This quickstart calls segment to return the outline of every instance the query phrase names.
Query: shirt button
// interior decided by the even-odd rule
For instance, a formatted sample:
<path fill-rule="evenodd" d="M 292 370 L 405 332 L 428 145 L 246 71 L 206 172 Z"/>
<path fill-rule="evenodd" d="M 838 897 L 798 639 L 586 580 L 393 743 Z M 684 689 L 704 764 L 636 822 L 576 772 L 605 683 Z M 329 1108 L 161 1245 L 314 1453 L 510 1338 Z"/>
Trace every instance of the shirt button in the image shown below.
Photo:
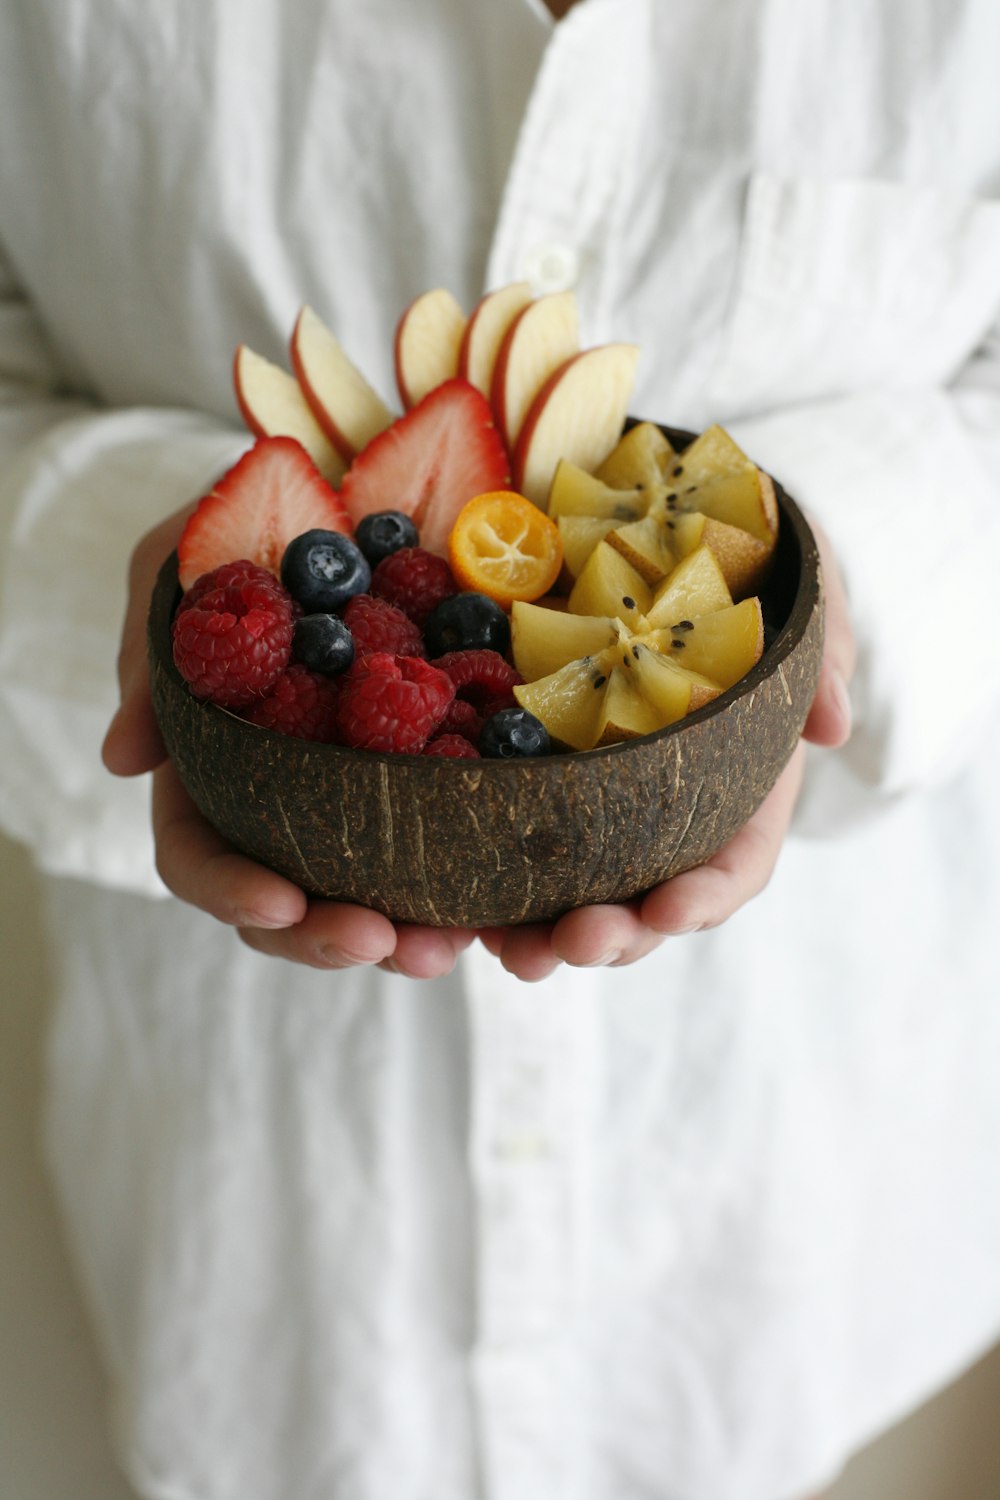
<path fill-rule="evenodd" d="M 536 293 L 546 293 L 568 290 L 576 284 L 579 274 L 579 256 L 574 248 L 564 243 L 549 242 L 537 246 L 525 254 L 522 264 L 522 274 L 531 284 Z"/>

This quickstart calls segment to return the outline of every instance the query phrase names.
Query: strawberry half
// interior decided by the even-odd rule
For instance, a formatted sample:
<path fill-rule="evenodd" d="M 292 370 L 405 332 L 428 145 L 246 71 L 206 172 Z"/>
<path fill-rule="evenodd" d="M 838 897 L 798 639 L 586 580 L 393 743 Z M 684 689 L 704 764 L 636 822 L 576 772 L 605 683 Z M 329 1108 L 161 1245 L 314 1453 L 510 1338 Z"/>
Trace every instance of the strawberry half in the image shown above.
<path fill-rule="evenodd" d="M 407 413 L 371 440 L 353 461 L 342 482 L 341 494 L 354 526 L 367 514 L 391 509 L 405 512 L 415 521 L 423 548 L 446 557 L 448 537 L 458 513 L 470 499 L 487 491 L 505 488 L 509 485 L 509 459 L 494 422 L 490 404 L 478 390 L 462 378 L 452 378 L 433 389 Z"/>
<path fill-rule="evenodd" d="M 351 534 L 351 521 L 338 493 L 323 478 L 300 443 L 286 436 L 261 437 L 199 503 L 186 525 L 178 545 L 179 581 L 185 590 L 201 575 L 233 559 L 246 558 L 278 576 L 283 552 L 290 541 L 309 529 L 320 528 Z"/>

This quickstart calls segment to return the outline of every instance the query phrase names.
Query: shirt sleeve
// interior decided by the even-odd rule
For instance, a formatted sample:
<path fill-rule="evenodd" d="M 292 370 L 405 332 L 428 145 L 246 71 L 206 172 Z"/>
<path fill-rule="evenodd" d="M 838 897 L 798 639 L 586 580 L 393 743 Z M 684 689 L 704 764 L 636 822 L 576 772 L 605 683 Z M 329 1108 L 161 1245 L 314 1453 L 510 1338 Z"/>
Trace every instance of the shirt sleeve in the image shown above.
<path fill-rule="evenodd" d="M 856 728 L 842 751 L 812 753 L 809 826 L 824 830 L 915 789 L 943 785 L 959 772 L 1000 705 L 1000 652 L 997 648 L 995 573 L 1000 534 L 1000 324 L 948 388 L 862 392 L 773 411 L 731 425 L 739 443 L 782 482 L 829 535 L 845 579 L 859 648 L 857 672 L 851 690 Z"/>
<path fill-rule="evenodd" d="M 120 781 L 104 771 L 99 748 L 118 699 L 115 671 L 129 555 L 136 540 L 152 525 L 207 489 L 247 446 L 247 435 L 192 411 L 138 408 L 108 410 L 60 392 L 59 370 L 33 311 L 0 260 L 0 822 L 7 835 L 30 846 L 42 870 L 154 895 L 164 890 L 154 870 L 148 814 L 148 778 Z"/>

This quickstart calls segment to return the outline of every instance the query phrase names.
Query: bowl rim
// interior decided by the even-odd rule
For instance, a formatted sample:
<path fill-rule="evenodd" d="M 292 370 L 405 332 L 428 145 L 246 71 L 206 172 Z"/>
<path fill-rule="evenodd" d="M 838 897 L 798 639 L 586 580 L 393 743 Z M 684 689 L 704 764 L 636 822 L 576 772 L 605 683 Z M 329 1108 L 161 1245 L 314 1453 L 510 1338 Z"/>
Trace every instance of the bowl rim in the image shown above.
<path fill-rule="evenodd" d="M 771 474 L 780 516 L 779 530 L 789 526 L 799 555 L 799 577 L 788 604 L 786 619 L 751 671 L 704 706 L 653 733 L 582 751 L 555 751 L 531 760 L 557 766 L 624 754 L 638 747 L 662 742 L 725 711 L 734 703 L 752 693 L 779 668 L 798 642 L 822 595 L 821 574 L 818 543 L 802 509 Z M 363 749 L 329 743 L 308 741 L 308 752 L 332 759 L 360 758 L 369 765 L 376 760 L 390 766 L 453 766 L 459 772 L 496 776 L 517 775 L 524 763 L 513 759 L 483 757 L 472 763 L 468 759 Z M 170 651 L 170 628 L 179 595 L 177 579 L 178 557 L 176 549 L 164 560 L 158 575 L 149 611 L 148 642 L 159 666 L 177 686 L 188 691 Z M 202 701 L 200 707 L 253 733 L 287 744 L 288 736 L 279 731 L 254 724 L 218 704 Z M 680 451 L 698 435 L 692 431 L 656 423 Z M 629 418 L 626 430 L 642 419 Z"/>

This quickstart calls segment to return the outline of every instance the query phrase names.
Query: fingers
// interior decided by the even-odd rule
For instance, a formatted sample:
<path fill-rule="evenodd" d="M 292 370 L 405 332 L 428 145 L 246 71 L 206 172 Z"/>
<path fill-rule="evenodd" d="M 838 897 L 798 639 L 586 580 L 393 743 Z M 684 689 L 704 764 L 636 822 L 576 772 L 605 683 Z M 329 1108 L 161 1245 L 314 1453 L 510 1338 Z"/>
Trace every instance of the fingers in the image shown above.
<path fill-rule="evenodd" d="M 546 977 L 560 965 L 560 959 L 552 947 L 552 924 L 527 924 L 520 927 L 487 929 L 480 933 L 480 939 L 492 954 L 499 959 L 503 967 L 525 982 L 534 983 Z"/>
<path fill-rule="evenodd" d="M 844 744 L 850 735 L 852 718 L 848 686 L 855 667 L 856 647 L 845 588 L 829 540 L 812 518 L 811 525 L 818 544 L 823 574 L 825 599 L 825 630 L 823 660 L 816 694 L 803 729 L 803 737 L 814 743 L 833 748 Z"/>
<path fill-rule="evenodd" d="M 381 913 L 346 903 L 310 901 L 296 885 L 235 851 L 203 818 L 181 784 L 174 767 L 168 762 L 158 767 L 153 776 L 153 823 L 159 874 L 174 895 L 236 929 L 245 944 L 260 953 L 317 968 L 332 970 L 378 964 L 391 972 L 418 979 L 434 979 L 449 973 L 475 935 L 470 931 L 394 925 Z"/>
<path fill-rule="evenodd" d="M 107 769 L 117 776 L 136 776 L 152 770 L 164 760 L 166 754 L 152 707 L 146 649 L 146 618 L 156 577 L 162 562 L 176 544 L 194 505 L 189 504 L 148 533 L 136 546 L 131 559 L 129 577 L 129 591 L 118 659 L 118 673 L 121 703 L 108 729 L 102 748 L 102 758 Z"/>
<path fill-rule="evenodd" d="M 379 912 L 345 903 L 309 901 L 304 919 L 292 926 L 270 931 L 256 925 L 240 926 L 239 935 L 248 946 L 270 956 L 323 969 L 337 969 L 376 965 L 384 971 L 412 979 L 427 980 L 443 977 L 452 971 L 462 950 L 473 940 L 473 933 L 401 925 L 397 928 Z"/>
<path fill-rule="evenodd" d="M 836 748 L 847 742 L 852 726 L 852 708 L 846 679 L 833 663 L 824 658 L 815 696 L 802 730 L 803 738 L 815 744 L 829 748 Z"/>
<path fill-rule="evenodd" d="M 620 905 L 591 906 L 572 911 L 552 925 L 536 924 L 506 929 L 486 929 L 479 934 L 482 942 L 507 970 L 527 983 L 546 978 L 561 962 L 575 967 L 628 966 L 654 950 L 666 935 L 679 935 L 719 925 L 767 886 L 780 852 L 800 789 L 804 766 L 804 750 L 800 744 L 772 791 L 747 825 L 707 864 L 668 880 L 636 902 Z"/>
<path fill-rule="evenodd" d="M 576 909 L 552 924 L 533 924 L 505 929 L 490 929 L 480 934 L 481 940 L 509 972 L 526 982 L 536 982 L 546 977 L 562 963 L 577 967 L 624 966 L 642 958 L 662 942 L 662 935 L 649 928 L 641 918 L 637 904 L 624 905 L 598 905 Z"/>
<path fill-rule="evenodd" d="M 167 756 L 155 716 L 147 677 L 145 681 L 134 680 L 108 727 L 101 749 L 102 762 L 112 774 L 124 777 L 138 776 L 156 768 Z"/>
<path fill-rule="evenodd" d="M 182 786 L 173 765 L 166 761 L 153 774 L 152 822 L 157 854 L 157 869 L 165 884 L 178 898 L 201 909 L 223 923 L 240 927 L 285 928 L 301 922 L 308 908 L 305 895 L 297 886 L 236 852 L 202 817 Z"/>
<path fill-rule="evenodd" d="M 718 926 L 768 885 L 792 817 L 804 770 L 804 750 L 801 742 L 768 797 L 743 829 L 707 864 L 671 879 L 648 893 L 640 906 L 641 919 L 658 933 L 676 935 Z"/>
<path fill-rule="evenodd" d="M 442 977 L 453 969 L 461 953 L 474 940 L 475 932 L 463 929 L 439 929 L 403 924 L 396 927 L 396 943 L 393 953 L 379 964 L 384 971 L 415 979 L 430 979 Z"/>
<path fill-rule="evenodd" d="M 396 945 L 396 933 L 391 922 L 379 913 L 361 907 L 332 902 L 315 901 L 307 903 L 304 917 L 294 925 L 278 929 L 266 929 L 255 924 L 239 927 L 240 938 L 251 948 L 266 955 L 320 969 L 337 970 L 381 963 Z"/>

